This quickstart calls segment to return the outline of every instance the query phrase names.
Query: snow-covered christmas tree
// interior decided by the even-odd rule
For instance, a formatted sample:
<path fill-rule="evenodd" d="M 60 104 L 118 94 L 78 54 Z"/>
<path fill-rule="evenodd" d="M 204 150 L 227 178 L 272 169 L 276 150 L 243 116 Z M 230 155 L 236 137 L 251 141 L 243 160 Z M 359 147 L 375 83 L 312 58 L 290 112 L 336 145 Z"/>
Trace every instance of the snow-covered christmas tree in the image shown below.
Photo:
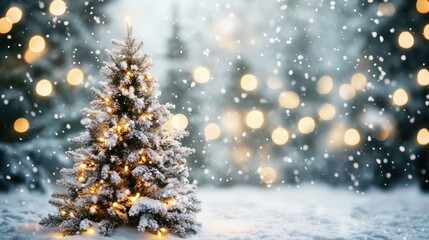
<path fill-rule="evenodd" d="M 111 235 L 115 227 L 124 224 L 136 225 L 138 230 L 161 234 L 168 232 L 183 237 L 197 232 L 200 226 L 196 219 L 196 213 L 200 211 L 200 201 L 196 198 L 195 186 L 188 181 L 188 170 L 186 166 L 186 157 L 194 151 L 182 146 L 179 140 L 186 135 L 187 131 L 166 130 L 162 127 L 167 121 L 170 114 L 169 109 L 174 106 L 160 104 L 158 98 L 160 94 L 157 80 L 147 72 L 152 63 L 148 56 L 140 51 L 143 44 L 132 37 L 132 31 L 129 26 L 125 41 L 111 41 L 121 49 L 107 52 L 112 62 L 105 64 L 100 73 L 107 80 L 100 83 L 104 91 L 93 89 L 96 99 L 90 103 L 90 107 L 83 110 L 86 119 L 86 131 L 74 140 L 82 147 L 68 153 L 75 162 L 74 167 L 62 169 L 62 174 L 67 177 L 56 182 L 65 191 L 53 193 L 50 203 L 58 208 L 58 212 L 41 220 L 40 225 L 60 228 L 62 234 L 71 235 L 95 231 L 96 225 L 101 235 Z"/>

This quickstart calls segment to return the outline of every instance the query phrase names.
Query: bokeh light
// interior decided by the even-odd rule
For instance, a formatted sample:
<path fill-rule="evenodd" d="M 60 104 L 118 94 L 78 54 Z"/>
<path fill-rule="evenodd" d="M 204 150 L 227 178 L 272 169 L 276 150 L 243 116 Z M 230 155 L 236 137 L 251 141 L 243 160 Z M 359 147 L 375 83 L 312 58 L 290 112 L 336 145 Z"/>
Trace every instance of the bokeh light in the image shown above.
<path fill-rule="evenodd" d="M 252 91 L 256 89 L 258 84 L 258 80 L 257 79 L 254 75 L 250 74 L 244 74 L 246 75 L 242 76 L 240 83 L 242 89 L 246 91 Z"/>
<path fill-rule="evenodd" d="M 331 77 L 327 76 L 323 76 L 318 80 L 317 87 L 317 92 L 322 95 L 326 95 L 326 94 L 330 93 L 333 87 L 333 81 Z"/>
<path fill-rule="evenodd" d="M 417 135 L 417 142 L 421 145 L 427 145 L 429 142 L 429 133 L 428 129 L 424 128 L 420 129 Z"/>
<path fill-rule="evenodd" d="M 222 123 L 223 127 L 227 132 L 232 134 L 240 132 L 241 128 L 240 116 L 237 111 L 231 110 L 225 110 L 222 115 L 221 120 L 222 118 Z"/>
<path fill-rule="evenodd" d="M 417 0 L 416 5 L 416 9 L 419 13 L 424 14 L 428 13 L 429 11 L 429 1 L 427 0 Z"/>
<path fill-rule="evenodd" d="M 423 31 L 423 35 L 428 41 L 429 39 L 429 24 L 426 24 Z"/>
<path fill-rule="evenodd" d="M 366 87 L 367 81 L 367 79 L 365 75 L 361 73 L 357 73 L 353 75 L 351 79 L 351 84 L 355 90 L 362 90 Z"/>
<path fill-rule="evenodd" d="M 360 136 L 359 131 L 353 128 L 349 128 L 351 129 L 347 129 L 344 134 L 344 143 L 350 146 L 354 146 L 358 144 L 360 141 Z"/>
<path fill-rule="evenodd" d="M 264 121 L 264 116 L 262 112 L 258 110 L 251 110 L 246 116 L 246 123 L 249 127 L 253 129 L 257 129 L 261 127 L 263 125 Z"/>
<path fill-rule="evenodd" d="M 15 120 L 14 125 L 14 130 L 19 133 L 23 133 L 27 131 L 29 131 L 28 130 L 30 126 L 28 120 L 25 118 L 19 118 Z"/>
<path fill-rule="evenodd" d="M 341 98 L 345 100 L 349 100 L 355 97 L 355 88 L 350 84 L 342 84 L 339 89 L 339 94 Z"/>
<path fill-rule="evenodd" d="M 218 138 L 220 136 L 221 132 L 221 130 L 219 126 L 215 123 L 208 123 L 204 129 L 204 134 L 206 138 L 206 139 L 210 140 L 214 140 Z"/>
<path fill-rule="evenodd" d="M 390 3 L 383 2 L 378 5 L 378 10 L 382 17 L 383 16 L 393 16 L 395 12 L 395 8 L 394 4 Z"/>
<path fill-rule="evenodd" d="M 52 91 L 53 91 L 53 87 L 50 81 L 45 79 L 41 79 L 36 85 L 36 93 L 41 96 L 47 96 L 51 95 Z"/>
<path fill-rule="evenodd" d="M 238 164 L 242 164 L 248 162 L 250 155 L 250 149 L 244 146 L 240 146 L 233 150 L 232 156 L 234 161 L 234 162 Z"/>
<path fill-rule="evenodd" d="M 405 49 L 407 49 L 411 48 L 414 44 L 414 39 L 413 35 L 409 32 L 408 31 L 404 31 L 402 32 L 401 32 L 398 38 L 398 42 L 399 46 Z"/>
<path fill-rule="evenodd" d="M 50 13 L 56 16 L 60 16 L 64 14 L 66 10 L 66 3 L 64 1 L 60 0 L 56 0 L 52 1 L 49 7 L 49 9 Z"/>
<path fill-rule="evenodd" d="M 9 32 L 12 28 L 12 23 L 8 18 L 4 17 L 3 17 L 1 18 L 0 19 L 0 34 L 5 34 Z"/>
<path fill-rule="evenodd" d="M 77 85 L 82 84 L 82 83 L 84 79 L 84 75 L 82 71 L 78 68 L 74 68 L 70 70 L 67 75 L 67 82 L 72 85 Z"/>
<path fill-rule="evenodd" d="M 267 81 L 267 86 L 271 89 L 276 90 L 281 88 L 283 84 L 282 85 L 282 81 L 277 77 L 272 77 L 274 76 L 270 77 L 269 77 Z"/>
<path fill-rule="evenodd" d="M 325 103 L 320 107 L 318 112 L 320 119 L 327 121 L 332 119 L 334 118 L 336 114 L 336 110 L 334 106 L 333 105 L 329 103 Z"/>
<path fill-rule="evenodd" d="M 46 44 L 44 38 L 42 36 L 36 35 L 32 37 L 29 42 L 29 48 L 32 52 L 37 53 L 39 53 L 43 51 L 45 47 Z"/>
<path fill-rule="evenodd" d="M 172 117 L 172 119 L 171 124 L 174 129 L 179 130 L 185 130 L 188 125 L 188 120 L 186 116 L 182 114 L 177 114 Z"/>
<path fill-rule="evenodd" d="M 314 130 L 316 126 L 314 119 L 310 117 L 306 116 L 306 117 L 301 118 L 298 123 L 298 130 L 303 134 L 308 134 L 314 131 Z"/>
<path fill-rule="evenodd" d="M 22 17 L 22 12 L 20 8 L 16 7 L 11 7 L 6 13 L 6 18 L 7 18 L 14 24 L 20 21 Z"/>
<path fill-rule="evenodd" d="M 294 92 L 290 91 L 284 91 L 280 93 L 278 97 L 278 101 L 280 105 L 281 106 L 288 109 L 293 109 L 299 106 L 300 100 L 299 95 Z"/>
<path fill-rule="evenodd" d="M 394 104 L 398 106 L 403 106 L 408 103 L 408 95 L 406 91 L 402 88 L 399 88 L 393 93 L 392 98 Z"/>
<path fill-rule="evenodd" d="M 35 53 L 29 50 L 26 50 L 24 54 L 24 58 L 25 62 L 29 63 L 30 64 L 34 62 L 39 59 L 39 58 L 43 56 L 43 52 L 37 53 Z"/>
<path fill-rule="evenodd" d="M 193 75 L 194 81 L 198 83 L 206 83 L 210 80 L 211 76 L 210 71 L 206 68 L 201 66 L 199 67 L 198 67 L 194 70 Z"/>
<path fill-rule="evenodd" d="M 425 68 L 423 68 L 419 70 L 417 74 L 417 80 L 418 84 L 422 86 L 426 86 L 429 85 L 429 71 Z"/>
<path fill-rule="evenodd" d="M 272 131 L 271 138 L 274 144 L 279 145 L 283 145 L 287 143 L 289 138 L 289 135 L 287 130 L 281 127 L 278 127 Z"/>
<path fill-rule="evenodd" d="M 274 168 L 270 167 L 264 167 L 260 169 L 259 173 L 260 179 L 263 183 L 268 184 L 268 185 L 273 183 L 276 179 L 277 178 L 277 174 Z"/>

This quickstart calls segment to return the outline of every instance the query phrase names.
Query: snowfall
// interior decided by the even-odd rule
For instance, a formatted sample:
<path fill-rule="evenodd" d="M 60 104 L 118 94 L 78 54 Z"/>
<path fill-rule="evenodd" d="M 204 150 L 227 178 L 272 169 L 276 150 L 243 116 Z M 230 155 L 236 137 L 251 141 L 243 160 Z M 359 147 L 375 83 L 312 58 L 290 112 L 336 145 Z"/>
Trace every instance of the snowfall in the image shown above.
<path fill-rule="evenodd" d="M 363 193 L 357 193 L 341 188 L 332 188 L 310 185 L 299 187 L 262 188 L 252 187 L 214 188 L 199 188 L 198 193 L 202 201 L 202 211 L 198 216 L 202 224 L 202 228 L 200 232 L 188 239 L 234 239 L 238 240 L 253 239 L 429 239 L 429 195 L 421 193 L 417 188 L 398 189 L 387 192 L 373 190 Z M 64 237 L 55 229 L 45 229 L 38 225 L 39 219 L 55 209 L 48 204 L 49 194 L 29 193 L 17 190 L 16 192 L 0 195 L 1 206 L 0 211 L 0 239 L 55 239 L 59 238 L 68 239 L 157 239 L 157 236 L 146 233 L 140 233 L 134 228 L 127 226 L 122 226 L 116 229 L 112 237 L 102 237 L 96 234 Z M 163 239 L 180 239 L 167 234 Z"/>

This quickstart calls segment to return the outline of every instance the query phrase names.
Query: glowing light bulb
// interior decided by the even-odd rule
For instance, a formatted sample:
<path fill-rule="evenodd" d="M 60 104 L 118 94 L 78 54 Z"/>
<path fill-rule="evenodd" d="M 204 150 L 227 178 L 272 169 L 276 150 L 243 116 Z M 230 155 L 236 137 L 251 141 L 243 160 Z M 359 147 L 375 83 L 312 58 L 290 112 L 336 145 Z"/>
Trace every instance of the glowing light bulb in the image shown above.
<path fill-rule="evenodd" d="M 394 92 L 392 96 L 393 100 L 393 103 L 398 106 L 403 106 L 407 104 L 408 100 L 408 95 L 406 91 L 402 88 L 399 88 Z"/>
<path fill-rule="evenodd" d="M 14 125 L 14 130 L 19 133 L 23 133 L 27 131 L 29 131 L 28 130 L 30 126 L 28 120 L 24 118 L 19 118 L 15 120 Z"/>
<path fill-rule="evenodd" d="M 127 165 L 124 167 L 124 171 L 127 172 L 129 171 L 129 167 Z"/>
<path fill-rule="evenodd" d="M 137 193 L 134 197 L 130 197 L 130 199 L 133 203 L 134 202 L 140 197 L 140 193 Z"/>
<path fill-rule="evenodd" d="M 273 130 L 271 136 L 273 143 L 275 143 L 277 145 L 283 145 L 287 143 L 289 138 L 289 135 L 287 130 L 281 127 L 277 127 L 277 128 Z"/>
<path fill-rule="evenodd" d="M 252 91 L 256 89 L 258 84 L 257 78 L 254 75 L 250 74 L 245 74 L 247 75 L 242 76 L 240 83 L 241 86 L 243 90 L 248 91 Z"/>
<path fill-rule="evenodd" d="M 401 32 L 398 38 L 398 42 L 399 46 L 405 49 L 407 49 L 411 48 L 414 44 L 414 39 L 413 35 L 409 32 L 408 31 L 404 31 L 402 32 Z"/>
<path fill-rule="evenodd" d="M 295 92 L 289 91 L 285 91 L 281 93 L 280 94 L 278 97 L 278 101 L 280 105 L 281 106 L 288 109 L 293 109 L 299 106 L 300 100 L 299 96 Z"/>
<path fill-rule="evenodd" d="M 208 123 L 204 129 L 204 133 L 205 137 L 209 140 L 213 140 L 217 139 L 220 135 L 221 134 L 221 130 L 219 126 L 215 123 Z"/>
<path fill-rule="evenodd" d="M 170 205 L 175 205 L 177 203 L 176 199 L 172 198 L 170 198 L 166 200 L 166 204 L 172 206 Z"/>
<path fill-rule="evenodd" d="M 64 216 L 68 214 L 67 213 L 65 210 L 61 210 L 60 213 L 60 215 Z"/>
<path fill-rule="evenodd" d="M 78 68 L 74 68 L 70 70 L 67 75 L 67 82 L 70 84 L 75 86 L 76 85 L 82 84 L 82 83 L 84 79 L 84 75 L 82 71 Z"/>
<path fill-rule="evenodd" d="M 195 81 L 195 82 L 200 83 L 206 83 L 210 80 L 211 76 L 210 72 L 207 68 L 200 66 L 195 69 L 193 73 L 193 77 Z"/>
<path fill-rule="evenodd" d="M 115 202 L 111 205 L 115 208 L 119 205 L 117 204 L 119 203 Z"/>
<path fill-rule="evenodd" d="M 157 231 L 157 235 L 159 239 L 161 239 L 163 234 L 166 234 L 168 230 L 166 228 L 162 227 Z"/>
<path fill-rule="evenodd" d="M 49 7 L 49 9 L 50 13 L 56 16 L 60 16 L 64 14 L 66 10 L 66 3 L 62 0 L 55 0 L 53 1 L 52 1 Z"/>
<path fill-rule="evenodd" d="M 92 227 L 91 227 L 87 229 L 86 232 L 87 234 L 91 235 L 96 233 L 95 229 Z"/>
<path fill-rule="evenodd" d="M 22 17 L 22 12 L 20 8 L 16 7 L 11 7 L 6 13 L 6 19 L 7 17 L 10 21 L 10 22 L 14 24 L 20 21 Z"/>
<path fill-rule="evenodd" d="M 129 71 L 126 73 L 127 77 L 131 78 L 135 76 L 134 75 L 131 71 Z"/>
<path fill-rule="evenodd" d="M 246 123 L 249 127 L 253 129 L 257 129 L 261 127 L 263 125 L 264 121 L 264 116 L 262 112 L 258 110 L 251 110 L 246 116 Z"/>
<path fill-rule="evenodd" d="M 41 79 L 36 85 L 36 89 L 35 89 L 37 94 L 41 96 L 47 96 L 51 95 L 52 91 L 53 91 L 53 87 L 50 81 L 45 79 Z"/>

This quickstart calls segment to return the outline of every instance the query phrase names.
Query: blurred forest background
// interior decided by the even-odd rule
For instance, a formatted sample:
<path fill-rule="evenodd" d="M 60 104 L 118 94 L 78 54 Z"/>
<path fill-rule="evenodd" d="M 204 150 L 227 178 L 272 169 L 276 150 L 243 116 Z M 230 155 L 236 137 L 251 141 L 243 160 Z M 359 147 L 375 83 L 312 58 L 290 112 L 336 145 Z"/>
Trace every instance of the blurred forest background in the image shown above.
<path fill-rule="evenodd" d="M 89 0 L 84 1 L 54 0 L 25 1 L 21 0 L 2 0 L 0 6 L 0 191 L 22 188 L 42 190 L 59 178 L 59 169 L 72 164 L 64 152 L 73 147 L 67 140 L 82 131 L 84 119 L 80 112 L 92 99 L 89 89 L 101 81 L 98 71 L 106 57 L 104 49 L 111 49 L 110 38 L 121 39 L 125 32 L 126 18 L 134 27 L 137 37 L 145 41 L 145 49 L 156 63 L 151 74 L 158 76 L 162 89 L 161 102 L 175 103 L 174 114 L 165 129 L 186 129 L 191 133 L 182 144 L 195 148 L 196 152 L 188 161 L 192 179 L 200 185 L 228 186 L 238 184 L 266 186 L 297 185 L 301 183 L 339 185 L 358 192 L 373 187 L 386 189 L 416 185 L 429 192 L 429 88 L 429 20 L 429 0 L 375 0 L 359 1 L 335 0 L 208 1 L 141 1 Z"/>

